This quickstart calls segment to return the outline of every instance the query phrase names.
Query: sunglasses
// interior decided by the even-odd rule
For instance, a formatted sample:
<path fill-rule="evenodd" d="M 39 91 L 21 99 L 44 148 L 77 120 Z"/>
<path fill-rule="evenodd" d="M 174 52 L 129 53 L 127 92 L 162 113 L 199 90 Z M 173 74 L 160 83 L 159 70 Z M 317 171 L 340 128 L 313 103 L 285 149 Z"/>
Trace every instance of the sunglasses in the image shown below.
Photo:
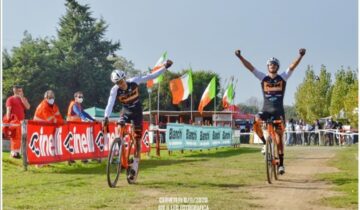
<path fill-rule="evenodd" d="M 77 96 L 77 98 L 83 98 L 83 96 Z"/>

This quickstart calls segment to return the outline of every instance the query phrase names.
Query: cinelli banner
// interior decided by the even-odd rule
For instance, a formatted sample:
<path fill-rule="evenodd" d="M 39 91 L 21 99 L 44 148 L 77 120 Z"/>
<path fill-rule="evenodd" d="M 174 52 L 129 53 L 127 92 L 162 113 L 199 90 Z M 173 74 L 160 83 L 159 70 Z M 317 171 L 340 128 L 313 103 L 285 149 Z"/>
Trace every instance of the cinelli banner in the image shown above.
<path fill-rule="evenodd" d="M 112 142 L 115 138 L 115 122 L 111 122 L 109 125 L 109 131 L 104 139 L 104 134 L 102 131 L 102 125 L 98 122 L 93 123 L 87 122 L 68 122 L 62 125 L 43 122 L 29 120 L 23 122 L 22 129 L 23 140 L 22 141 L 22 150 L 26 152 L 24 155 L 24 165 L 33 164 L 44 164 L 71 160 L 100 158 L 107 157 L 109 148 Z M 150 151 L 149 137 L 148 132 L 148 122 L 144 122 L 143 125 L 142 147 L 142 152 L 145 153 Z M 126 144 L 130 141 L 130 137 L 125 137 Z"/>
<path fill-rule="evenodd" d="M 166 141 L 168 150 L 182 150 L 189 149 L 187 150 L 204 149 L 217 147 L 224 146 L 230 146 L 232 143 L 232 129 L 228 127 L 221 127 L 199 126 L 195 126 L 184 124 L 172 123 L 168 123 L 166 131 Z"/>

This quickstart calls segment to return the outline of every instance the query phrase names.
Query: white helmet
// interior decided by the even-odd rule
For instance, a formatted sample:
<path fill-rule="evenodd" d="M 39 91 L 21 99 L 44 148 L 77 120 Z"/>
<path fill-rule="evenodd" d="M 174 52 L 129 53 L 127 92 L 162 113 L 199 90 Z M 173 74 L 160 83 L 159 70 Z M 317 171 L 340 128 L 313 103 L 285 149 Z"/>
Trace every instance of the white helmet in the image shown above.
<path fill-rule="evenodd" d="M 111 77 L 111 81 L 116 84 L 119 81 L 126 78 L 126 75 L 124 71 L 118 70 L 114 70 L 113 72 L 112 70 Z"/>
<path fill-rule="evenodd" d="M 280 67 L 280 63 L 278 59 L 274 57 L 273 57 L 269 59 L 268 58 L 267 65 L 274 64 L 275 64 L 279 67 Z"/>

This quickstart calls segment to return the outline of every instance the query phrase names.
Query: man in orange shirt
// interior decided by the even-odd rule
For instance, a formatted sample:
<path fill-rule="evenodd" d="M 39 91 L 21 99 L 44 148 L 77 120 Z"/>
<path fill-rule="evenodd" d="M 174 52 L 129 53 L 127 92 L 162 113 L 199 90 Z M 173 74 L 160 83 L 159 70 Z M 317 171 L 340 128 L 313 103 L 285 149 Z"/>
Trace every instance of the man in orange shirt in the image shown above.
<path fill-rule="evenodd" d="M 53 91 L 49 90 L 45 92 L 44 96 L 44 100 L 40 103 L 36 109 L 34 117 L 34 120 L 39 121 L 43 121 L 55 123 L 63 123 L 63 119 L 59 111 L 58 106 L 54 103 L 55 99 L 55 95 Z"/>

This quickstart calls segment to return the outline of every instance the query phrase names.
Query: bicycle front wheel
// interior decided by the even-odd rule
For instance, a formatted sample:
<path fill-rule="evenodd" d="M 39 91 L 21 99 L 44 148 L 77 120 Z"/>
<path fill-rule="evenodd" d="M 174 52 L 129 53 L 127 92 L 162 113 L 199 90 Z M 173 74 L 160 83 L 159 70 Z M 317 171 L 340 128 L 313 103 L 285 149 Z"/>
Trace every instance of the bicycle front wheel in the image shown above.
<path fill-rule="evenodd" d="M 110 150 L 108 155 L 107 168 L 107 179 L 109 187 L 114 188 L 112 187 L 116 187 L 117 181 L 118 181 L 121 170 L 121 164 L 122 150 L 122 146 L 123 148 L 122 142 L 120 138 L 116 138 L 111 145 Z"/>
<path fill-rule="evenodd" d="M 271 138 L 269 136 L 266 141 L 265 161 L 266 166 L 266 170 L 267 180 L 270 185 L 272 183 L 273 169 L 274 169 L 272 161 L 273 161 L 273 155 L 271 146 L 272 142 Z"/>
<path fill-rule="evenodd" d="M 275 142 L 273 145 L 272 143 L 273 149 L 273 161 L 272 163 L 273 167 L 274 179 L 277 180 L 278 180 L 278 170 L 279 158 L 277 145 Z"/>
<path fill-rule="evenodd" d="M 138 165 L 137 171 L 134 171 L 132 167 L 132 166 L 134 163 L 135 156 L 134 154 L 130 154 L 130 152 L 129 153 L 128 157 L 127 155 L 127 160 L 129 164 L 129 166 L 127 170 L 126 169 L 127 180 L 128 184 L 135 184 L 136 182 L 139 171 L 139 167 Z M 133 147 L 136 151 L 135 145 L 137 144 L 131 143 L 129 146 L 129 152 Z"/>

